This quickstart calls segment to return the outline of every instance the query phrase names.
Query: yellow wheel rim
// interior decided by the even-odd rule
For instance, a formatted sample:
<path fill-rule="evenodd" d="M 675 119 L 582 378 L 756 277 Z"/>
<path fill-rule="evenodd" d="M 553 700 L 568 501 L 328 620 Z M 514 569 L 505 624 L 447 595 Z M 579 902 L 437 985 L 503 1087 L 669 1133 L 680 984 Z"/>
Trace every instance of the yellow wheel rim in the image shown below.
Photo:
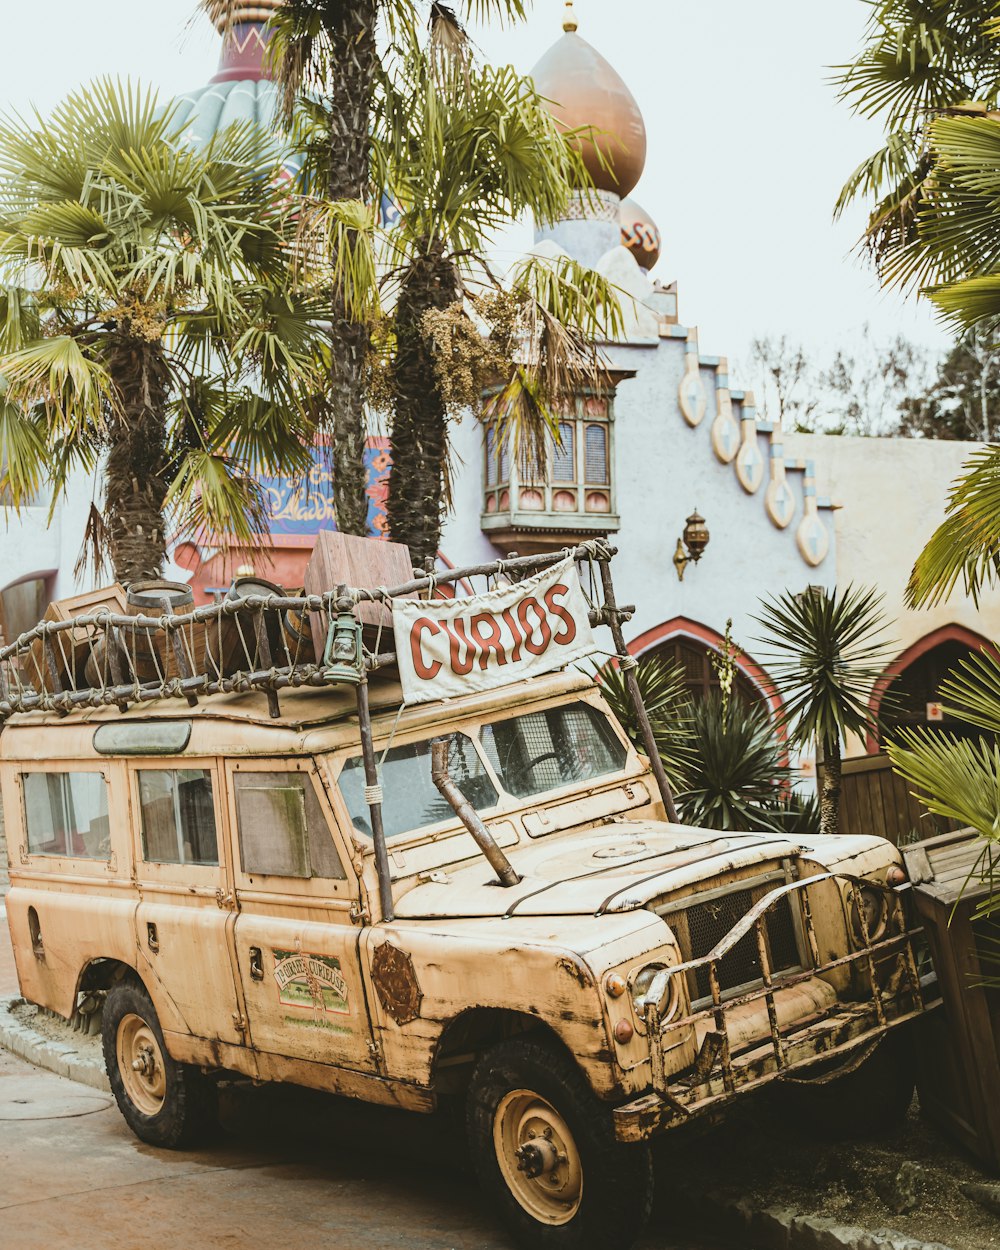
<path fill-rule="evenodd" d="M 561 1115 L 547 1100 L 533 1091 L 521 1089 L 508 1093 L 500 1102 L 494 1118 L 493 1139 L 498 1162 L 506 1184 L 521 1207 L 538 1222 L 550 1225 L 563 1225 L 572 1220 L 580 1208 L 583 1190 L 583 1170 L 579 1152 L 570 1129 Z"/>
<path fill-rule="evenodd" d="M 147 1022 L 137 1015 L 129 1013 L 120 1021 L 117 1032 L 116 1051 L 118 1065 L 127 1097 L 140 1112 L 148 1116 L 154 1116 L 162 1110 L 166 1093 L 166 1077 L 162 1053 L 157 1038 Z"/>

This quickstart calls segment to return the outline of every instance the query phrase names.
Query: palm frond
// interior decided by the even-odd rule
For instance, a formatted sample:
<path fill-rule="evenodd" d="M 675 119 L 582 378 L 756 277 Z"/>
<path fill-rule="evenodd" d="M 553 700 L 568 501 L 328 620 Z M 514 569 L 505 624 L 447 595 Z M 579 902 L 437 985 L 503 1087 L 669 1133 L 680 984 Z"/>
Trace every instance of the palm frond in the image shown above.
<path fill-rule="evenodd" d="M 917 557 L 906 588 L 906 603 L 910 607 L 934 606 L 948 599 L 958 583 L 977 605 L 983 588 L 994 585 L 1000 571 L 1000 446 L 979 449 L 965 463 L 962 474 L 952 485 L 947 501 L 945 518 Z"/>
<path fill-rule="evenodd" d="M 691 731 L 692 707 L 683 669 L 676 663 L 655 656 L 641 660 L 634 671 L 660 756 L 672 789 L 683 789 L 694 762 L 694 750 Z M 639 750 L 645 752 L 645 746 L 631 701 L 624 671 L 611 663 L 594 672 L 609 706 L 622 727 Z"/>
<path fill-rule="evenodd" d="M 972 827 L 984 837 L 996 841 L 1000 836 L 1000 746 L 983 740 L 975 741 L 920 728 L 900 731 L 895 741 L 890 742 L 887 749 L 895 770 L 921 791 L 920 800 L 934 813 Z"/>

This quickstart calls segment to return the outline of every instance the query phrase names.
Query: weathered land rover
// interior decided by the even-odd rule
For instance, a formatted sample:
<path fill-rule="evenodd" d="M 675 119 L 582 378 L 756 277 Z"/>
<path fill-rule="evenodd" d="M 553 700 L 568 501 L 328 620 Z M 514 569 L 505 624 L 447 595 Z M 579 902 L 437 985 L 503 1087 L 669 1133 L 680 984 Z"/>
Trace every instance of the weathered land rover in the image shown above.
<path fill-rule="evenodd" d="M 773 1081 L 802 1083 L 813 1110 L 872 1127 L 901 1113 L 910 1099 L 904 1025 L 927 1009 L 904 907 L 906 884 L 896 849 L 877 838 L 724 833 L 677 824 L 662 773 L 630 745 L 590 676 L 560 666 L 588 642 L 591 623 L 608 624 L 627 669 L 605 547 L 587 544 L 558 564 L 539 556 L 488 569 L 510 583 L 469 599 L 400 598 L 434 589 L 428 577 L 393 592 L 338 589 L 325 597 L 248 597 L 181 615 L 98 614 L 40 627 L 0 652 L 0 776 L 12 871 L 7 910 L 23 996 L 66 1017 L 102 1006 L 104 1051 L 114 1094 L 128 1125 L 146 1143 L 188 1146 L 211 1117 L 220 1074 L 296 1083 L 423 1112 L 463 1098 L 469 1142 L 481 1183 L 524 1245 L 551 1247 L 628 1247 L 651 1209 L 650 1139 Z M 365 646 L 355 609 L 365 598 L 393 604 L 395 656 Z M 290 613 L 311 614 L 329 644 L 310 659 L 288 644 Z M 227 674 L 210 639 L 229 630 L 244 640 L 243 666 Z M 591 605 L 579 597 L 596 566 Z"/>

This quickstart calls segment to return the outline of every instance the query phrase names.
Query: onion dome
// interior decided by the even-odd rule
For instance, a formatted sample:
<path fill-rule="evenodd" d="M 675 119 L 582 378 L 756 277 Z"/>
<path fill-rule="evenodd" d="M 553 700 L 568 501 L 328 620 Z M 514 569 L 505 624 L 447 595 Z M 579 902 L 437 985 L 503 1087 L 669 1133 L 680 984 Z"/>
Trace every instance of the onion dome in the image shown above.
<path fill-rule="evenodd" d="M 596 189 L 627 195 L 637 184 L 643 170 L 646 154 L 646 133 L 642 114 L 635 99 L 620 75 L 598 51 L 578 34 L 572 3 L 568 1 L 563 27 L 564 33 L 535 66 L 532 74 L 537 90 L 548 102 L 551 111 L 562 129 L 593 127 L 594 139 L 580 138 L 579 143 L 584 161 Z"/>
<path fill-rule="evenodd" d="M 278 107 L 278 89 L 271 79 L 265 55 L 268 38 L 265 24 L 283 0 L 257 0 L 257 3 L 235 3 L 227 31 L 224 5 L 220 2 L 212 16 L 219 33 L 224 37 L 218 72 L 206 86 L 176 97 L 175 120 L 185 127 L 185 137 L 195 144 L 206 143 L 218 132 L 234 124 L 252 122 L 265 130 L 273 129 Z"/>
<path fill-rule="evenodd" d="M 620 207 L 620 218 L 622 245 L 629 250 L 641 268 L 647 271 L 651 270 L 658 261 L 661 250 L 661 237 L 659 229 L 649 214 L 631 197 L 622 200 Z"/>

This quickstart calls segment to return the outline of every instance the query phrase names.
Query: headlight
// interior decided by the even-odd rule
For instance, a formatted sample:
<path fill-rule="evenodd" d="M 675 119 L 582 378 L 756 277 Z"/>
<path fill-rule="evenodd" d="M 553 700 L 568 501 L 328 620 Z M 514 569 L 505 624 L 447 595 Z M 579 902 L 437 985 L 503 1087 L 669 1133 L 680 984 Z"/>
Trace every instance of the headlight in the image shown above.
<path fill-rule="evenodd" d="M 649 990 L 657 974 L 669 966 L 662 963 L 651 963 L 643 967 L 630 978 L 631 995 L 636 1014 L 640 1019 L 644 1018 L 644 1012 L 640 1006 L 640 1001 Z M 660 1015 L 661 1022 L 665 1022 L 675 1014 L 679 995 L 676 977 L 670 977 L 666 999 Z"/>
<path fill-rule="evenodd" d="M 864 944 L 864 936 L 859 909 L 859 899 L 870 941 L 877 941 L 883 936 L 886 925 L 888 907 L 886 895 L 882 890 L 869 886 L 863 886 L 858 889 L 849 890 L 851 924 L 854 936 L 859 945 Z"/>

